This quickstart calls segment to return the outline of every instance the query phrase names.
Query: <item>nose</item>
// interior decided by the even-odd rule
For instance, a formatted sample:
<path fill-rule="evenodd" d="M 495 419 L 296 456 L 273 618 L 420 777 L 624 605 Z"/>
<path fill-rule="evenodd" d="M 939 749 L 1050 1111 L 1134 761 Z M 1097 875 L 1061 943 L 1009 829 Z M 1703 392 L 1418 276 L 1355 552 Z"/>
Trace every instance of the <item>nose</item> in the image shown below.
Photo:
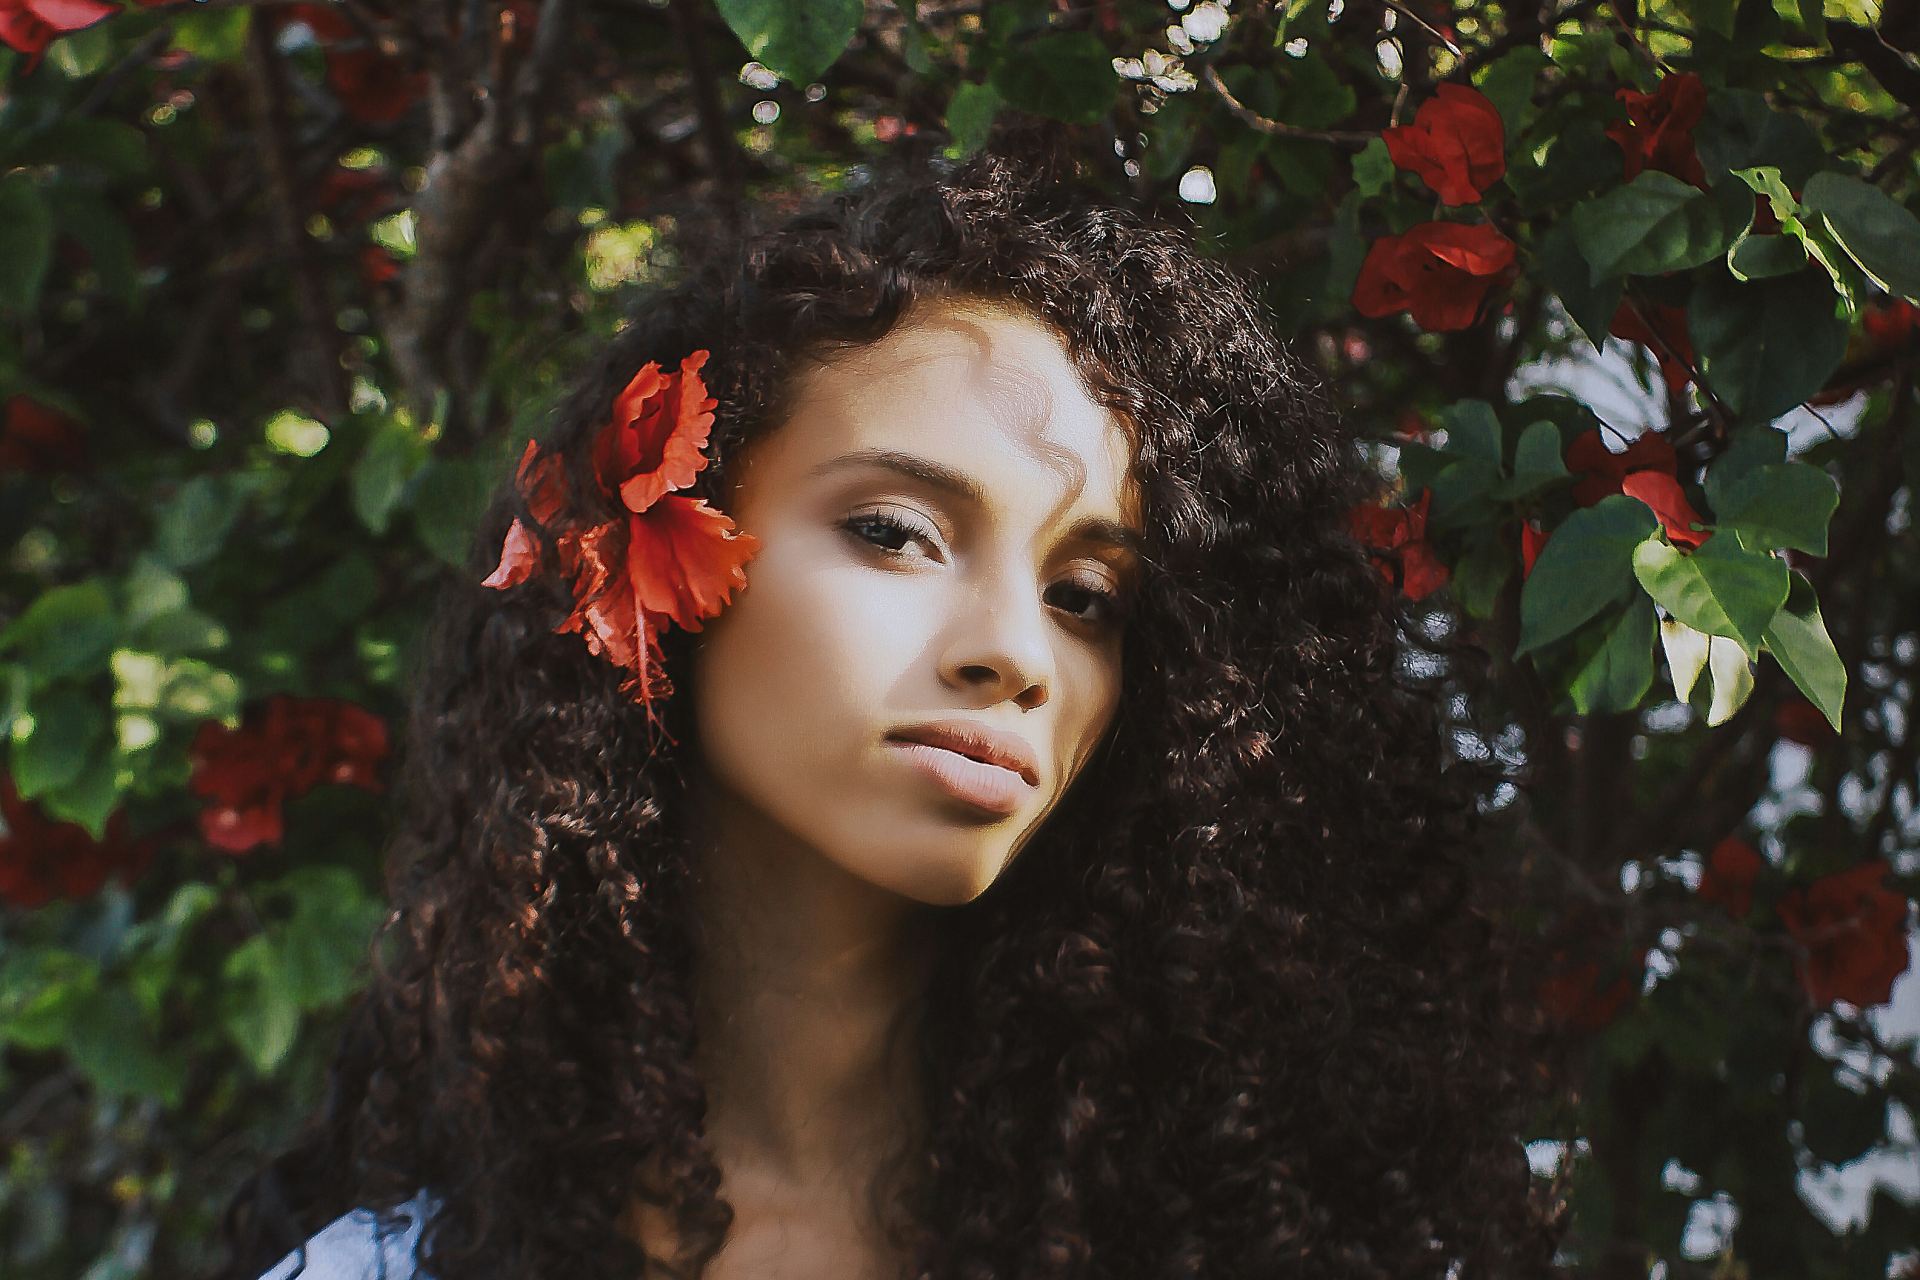
<path fill-rule="evenodd" d="M 946 663 L 949 680 L 963 688 L 984 686 L 994 700 L 1013 698 L 1026 710 L 1044 704 L 1050 695 L 1054 658 L 1050 624 L 1040 587 L 1030 566 L 1007 557 L 994 566 L 985 566 L 956 600 L 956 615 L 950 625 Z"/>

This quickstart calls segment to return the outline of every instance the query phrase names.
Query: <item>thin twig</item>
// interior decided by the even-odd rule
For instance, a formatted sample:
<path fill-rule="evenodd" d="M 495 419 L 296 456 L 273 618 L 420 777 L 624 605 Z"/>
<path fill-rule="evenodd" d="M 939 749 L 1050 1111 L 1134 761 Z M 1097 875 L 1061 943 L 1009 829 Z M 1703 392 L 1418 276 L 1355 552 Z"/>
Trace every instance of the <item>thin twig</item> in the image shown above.
<path fill-rule="evenodd" d="M 1201 67 L 1200 78 L 1220 99 L 1234 117 L 1256 131 L 1276 137 L 1350 145 L 1364 146 L 1378 135 L 1371 131 L 1319 130 L 1300 127 L 1269 119 L 1248 108 L 1233 95 L 1214 66 L 1208 64 Z"/>

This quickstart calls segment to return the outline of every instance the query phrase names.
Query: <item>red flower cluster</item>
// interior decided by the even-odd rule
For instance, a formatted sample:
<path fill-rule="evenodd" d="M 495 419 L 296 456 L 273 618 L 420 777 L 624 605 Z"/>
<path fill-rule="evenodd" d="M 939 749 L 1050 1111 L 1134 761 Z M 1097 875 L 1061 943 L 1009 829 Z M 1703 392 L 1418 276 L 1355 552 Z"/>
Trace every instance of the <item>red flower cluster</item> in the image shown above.
<path fill-rule="evenodd" d="M 376 768 L 389 749 L 384 721 L 357 705 L 337 700 L 276 695 L 250 711 L 236 731 L 212 720 L 201 725 L 190 748 L 193 765 L 189 789 L 210 802 L 199 815 L 200 831 L 208 844 L 230 854 L 244 854 L 260 844 L 278 844 L 284 835 L 283 802 L 324 783 L 355 785 L 376 793 L 383 788 Z"/>
<path fill-rule="evenodd" d="M 1412 600 L 1420 600 L 1449 581 L 1450 572 L 1425 540 L 1425 525 L 1432 492 L 1423 489 L 1417 502 L 1405 509 L 1362 504 L 1348 512 L 1349 528 L 1357 540 L 1383 555 L 1372 556 L 1372 562 L 1390 584 L 1395 582 L 1397 567 L 1399 589 Z"/>
<path fill-rule="evenodd" d="M 327 81 L 349 116 L 364 123 L 391 123 L 400 119 L 425 91 L 428 81 L 425 72 L 409 71 L 399 59 L 383 51 L 346 14 L 343 8 L 327 3 L 303 3 L 286 6 L 271 19 L 282 23 L 297 22 L 308 26 L 325 51 Z"/>
<path fill-rule="evenodd" d="M 119 6 L 94 0 L 0 0 L 0 42 L 29 57 L 20 69 L 20 74 L 30 74 L 38 66 L 46 48 L 58 36 L 86 28 L 120 11 Z M 180 2 L 176 0 L 137 0 L 141 7 L 150 8 Z"/>
<path fill-rule="evenodd" d="M 0 900 L 19 908 L 36 908 L 59 896 L 82 899 L 99 891 L 110 876 L 117 874 L 128 884 L 144 872 L 153 857 L 154 841 L 150 838 L 128 839 L 125 811 L 115 811 L 108 819 L 104 839 L 96 841 L 80 824 L 50 820 L 37 805 L 21 798 L 10 777 L 0 774 L 0 819 L 4 819 L 4 831 L 0 833 Z"/>
<path fill-rule="evenodd" d="M 1597 428 L 1582 433 L 1569 443 L 1564 456 L 1569 470 L 1579 475 L 1572 492 L 1578 506 L 1591 506 L 1612 493 L 1623 493 L 1648 505 L 1659 518 L 1669 540 L 1677 546 L 1697 547 L 1711 536 L 1710 531 L 1692 529 L 1692 524 L 1706 522 L 1690 505 L 1677 480 L 1677 457 L 1671 445 L 1655 431 L 1644 432 L 1622 453 L 1609 451 Z"/>
<path fill-rule="evenodd" d="M 1860 1007 L 1888 1002 L 1895 979 L 1907 969 L 1910 959 L 1907 942 L 1908 899 L 1881 884 L 1889 868 L 1883 859 L 1873 859 L 1787 891 L 1776 908 L 1790 935 L 1805 950 L 1794 961 L 1803 988 L 1814 1004 L 1820 1007 L 1839 999 Z"/>
<path fill-rule="evenodd" d="M 575 608 L 554 630 L 581 635 L 590 650 L 630 672 L 622 687 L 652 711 L 653 699 L 671 694 L 657 636 L 669 622 L 697 632 L 729 602 L 732 591 L 746 585 L 744 566 L 759 549 L 759 538 L 736 530 L 732 520 L 703 500 L 671 492 L 689 486 L 709 462 L 704 453 L 717 406 L 699 375 L 711 352 L 698 349 L 684 358 L 677 373 L 666 373 L 650 360 L 616 397 L 611 418 L 599 429 L 591 447 L 592 468 L 600 489 L 622 509 L 613 519 L 593 524 L 583 511 L 571 515 L 566 468 L 560 455 L 541 456 L 536 442 L 529 442 L 519 464 L 517 481 L 531 513 L 543 528 L 558 529 L 556 545 L 563 573 L 574 589 Z M 531 532 L 516 518 L 506 535 L 499 564 L 482 585 L 503 589 L 526 581 L 540 567 L 540 549 Z"/>
<path fill-rule="evenodd" d="M 1697 892 L 1699 900 L 1722 904 L 1735 919 L 1744 919 L 1750 910 L 1755 882 L 1766 863 L 1764 858 L 1748 841 L 1730 834 L 1718 843 L 1709 854 Z"/>
<path fill-rule="evenodd" d="M 1379 318 L 1405 309 L 1422 328 L 1432 331 L 1462 330 L 1473 325 L 1489 287 L 1514 265 L 1515 244 L 1492 225 L 1427 221 L 1401 234 L 1382 237 L 1369 245 L 1351 300 L 1362 315 Z"/>
<path fill-rule="evenodd" d="M 1413 124 L 1386 128 L 1381 135 L 1395 166 L 1417 173 L 1446 206 L 1472 204 L 1482 199 L 1485 190 L 1504 175 L 1504 125 L 1496 107 L 1477 88 L 1444 82 L 1416 113 Z"/>
<path fill-rule="evenodd" d="M 88 27 L 120 11 L 118 6 L 93 0 L 0 0 L 0 42 L 28 56 L 21 68 L 21 74 L 31 73 L 38 65 L 46 48 L 57 36 Z"/>
<path fill-rule="evenodd" d="M 1666 385 L 1676 394 L 1683 391 L 1692 380 L 1696 357 L 1687 329 L 1687 317 L 1685 308 L 1657 304 L 1622 301 L 1609 326 L 1610 335 L 1645 345 L 1658 360 Z"/>
<path fill-rule="evenodd" d="M 1646 169 L 1660 170 L 1696 186 L 1705 187 L 1704 173 L 1697 155 L 1692 131 L 1704 114 L 1707 93 L 1703 82 L 1697 74 L 1689 72 L 1663 77 L 1652 95 L 1621 87 L 1614 96 L 1626 106 L 1626 118 L 1609 123 L 1605 134 L 1622 148 L 1625 176 L 1629 181 Z"/>
<path fill-rule="evenodd" d="M 16 394 L 9 398 L 0 414 L 0 471 L 49 472 L 76 470 L 84 466 L 87 458 L 86 440 L 80 423 L 63 413 Z"/>

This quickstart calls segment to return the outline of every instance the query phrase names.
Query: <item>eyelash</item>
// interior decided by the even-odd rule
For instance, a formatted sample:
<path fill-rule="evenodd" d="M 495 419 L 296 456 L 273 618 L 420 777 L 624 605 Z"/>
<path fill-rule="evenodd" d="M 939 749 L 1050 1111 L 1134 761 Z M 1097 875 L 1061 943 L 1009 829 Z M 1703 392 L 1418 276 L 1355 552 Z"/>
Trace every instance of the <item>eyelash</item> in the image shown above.
<path fill-rule="evenodd" d="M 933 536 L 930 532 L 887 512 L 867 512 L 852 516 L 841 522 L 840 527 L 883 555 L 893 557 L 905 555 L 901 549 L 881 546 L 859 532 L 861 526 L 878 526 L 896 533 L 925 540 Z M 1070 581 L 1067 585 L 1097 599 L 1105 612 L 1104 617 L 1089 618 L 1077 615 L 1077 620 L 1090 625 L 1118 625 L 1126 619 L 1126 603 L 1121 594 L 1105 587 L 1082 581 Z"/>

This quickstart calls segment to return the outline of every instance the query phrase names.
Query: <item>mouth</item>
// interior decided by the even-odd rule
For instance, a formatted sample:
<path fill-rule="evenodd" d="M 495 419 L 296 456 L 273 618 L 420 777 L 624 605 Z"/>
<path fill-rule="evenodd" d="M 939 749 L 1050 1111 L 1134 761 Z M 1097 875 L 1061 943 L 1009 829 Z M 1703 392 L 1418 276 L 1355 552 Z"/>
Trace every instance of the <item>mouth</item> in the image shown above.
<path fill-rule="evenodd" d="M 889 740 L 909 765 L 948 795 L 973 807 L 1003 817 L 1015 813 L 1033 789 L 1020 772 L 947 748 L 907 739 L 894 738 Z"/>

